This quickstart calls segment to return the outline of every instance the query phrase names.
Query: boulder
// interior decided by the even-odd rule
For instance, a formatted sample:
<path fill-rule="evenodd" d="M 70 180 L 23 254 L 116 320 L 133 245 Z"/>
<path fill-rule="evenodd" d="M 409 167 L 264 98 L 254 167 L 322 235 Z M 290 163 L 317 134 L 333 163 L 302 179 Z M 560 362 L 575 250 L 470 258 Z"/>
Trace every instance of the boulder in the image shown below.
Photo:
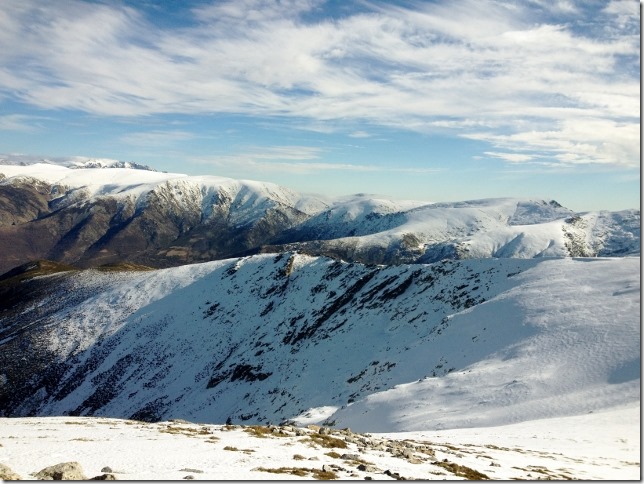
<path fill-rule="evenodd" d="M 361 456 L 357 454 L 352 454 L 346 453 L 348 454 L 343 454 L 341 455 L 341 459 L 346 460 L 360 460 L 361 458 Z"/>
<path fill-rule="evenodd" d="M 381 470 L 375 466 L 367 464 L 361 464 L 356 468 L 359 470 L 364 472 L 377 473 L 381 472 Z"/>
<path fill-rule="evenodd" d="M 21 476 L 15 473 L 12 469 L 7 466 L 3 464 L 0 464 L 0 480 L 7 480 L 11 481 L 18 480 L 22 480 Z"/>
<path fill-rule="evenodd" d="M 45 468 L 38 472 L 34 477 L 38 480 L 88 480 L 84 473 L 80 463 L 76 462 L 66 462 Z"/>

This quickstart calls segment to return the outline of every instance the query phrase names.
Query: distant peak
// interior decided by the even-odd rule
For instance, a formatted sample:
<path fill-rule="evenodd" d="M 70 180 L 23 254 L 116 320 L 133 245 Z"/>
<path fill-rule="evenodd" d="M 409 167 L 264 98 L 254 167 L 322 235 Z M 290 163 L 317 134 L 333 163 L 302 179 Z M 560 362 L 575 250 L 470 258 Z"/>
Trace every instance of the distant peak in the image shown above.
<path fill-rule="evenodd" d="M 106 158 L 93 158 L 80 156 L 68 157 L 53 157 L 55 158 L 34 156 L 19 154 L 0 154 L 0 165 L 9 165 L 26 166 L 40 164 L 56 165 L 74 169 L 105 168 L 121 168 L 143 170 L 156 172 L 157 170 L 147 165 L 129 161 L 124 161 Z"/>

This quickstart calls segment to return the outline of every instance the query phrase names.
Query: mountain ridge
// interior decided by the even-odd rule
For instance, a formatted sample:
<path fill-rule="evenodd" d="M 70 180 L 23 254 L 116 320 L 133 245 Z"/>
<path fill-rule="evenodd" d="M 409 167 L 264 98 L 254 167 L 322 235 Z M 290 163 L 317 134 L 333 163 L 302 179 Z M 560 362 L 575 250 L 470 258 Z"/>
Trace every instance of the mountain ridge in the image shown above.
<path fill-rule="evenodd" d="M 290 189 L 269 183 L 212 176 L 192 176 L 118 167 L 73 169 L 60 165 L 33 164 L 24 166 L 0 165 L 0 242 L 3 255 L 0 259 L 0 273 L 31 260 L 46 259 L 86 267 L 126 261 L 156 267 L 166 267 L 251 254 L 292 250 L 370 264 L 428 263 L 446 258 L 455 259 L 491 257 L 595 256 L 639 255 L 640 242 L 640 210 L 607 211 L 575 213 L 555 201 L 503 198 L 450 202 L 397 201 L 363 195 L 325 200 L 297 193 Z"/>
<path fill-rule="evenodd" d="M 421 265 L 371 266 L 294 253 L 261 255 L 144 272 L 75 271 L 32 278 L 38 289 L 12 305 L 5 301 L 2 308 L 0 410 L 4 416 L 49 415 L 100 415 L 153 421 L 176 418 L 215 423 L 333 422 L 362 431 L 394 431 L 507 424 L 532 419 L 583 413 L 639 399 L 639 258 L 608 258 L 472 259 Z M 32 286 L 20 284 L 26 295 Z"/>

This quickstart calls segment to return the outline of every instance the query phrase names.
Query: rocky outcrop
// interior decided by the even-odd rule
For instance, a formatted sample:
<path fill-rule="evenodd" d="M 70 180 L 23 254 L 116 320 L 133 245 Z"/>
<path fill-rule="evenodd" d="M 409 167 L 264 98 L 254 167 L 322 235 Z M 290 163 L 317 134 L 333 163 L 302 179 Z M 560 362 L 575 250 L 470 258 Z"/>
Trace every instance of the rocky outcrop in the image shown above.
<path fill-rule="evenodd" d="M 38 480 L 88 480 L 83 471 L 81 464 L 77 462 L 65 462 L 48 467 L 43 469 L 33 476 Z"/>
<path fill-rule="evenodd" d="M 126 261 L 157 267 L 169 267 L 188 263 L 226 258 L 258 250 L 284 231 L 306 220 L 310 215 L 299 203 L 298 195 L 279 188 L 259 184 L 247 186 L 232 179 L 219 186 L 203 182 L 178 179 L 160 183 L 142 194 L 112 193 L 97 195 L 82 187 L 68 187 L 48 184 L 32 177 L 14 177 L 0 182 L 0 273 L 31 260 L 46 259 L 87 267 Z M 323 202 L 313 201 L 311 206 L 323 206 Z M 115 190 L 108 185 L 100 191 Z"/>
<path fill-rule="evenodd" d="M 0 463 L 0 480 L 7 481 L 11 481 L 22 480 L 21 476 L 16 473 L 9 467 L 5 465 Z"/>

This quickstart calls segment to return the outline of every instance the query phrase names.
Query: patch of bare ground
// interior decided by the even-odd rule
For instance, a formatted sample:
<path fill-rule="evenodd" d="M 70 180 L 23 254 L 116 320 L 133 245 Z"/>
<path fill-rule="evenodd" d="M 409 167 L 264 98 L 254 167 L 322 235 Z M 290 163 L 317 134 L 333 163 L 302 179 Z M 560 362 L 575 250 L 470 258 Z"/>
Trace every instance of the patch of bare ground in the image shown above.
<path fill-rule="evenodd" d="M 441 467 L 447 470 L 456 476 L 465 478 L 469 480 L 486 480 L 490 479 L 488 476 L 476 470 L 469 467 L 444 460 L 445 461 L 436 461 L 431 464 L 433 464 Z"/>
<path fill-rule="evenodd" d="M 244 431 L 255 437 L 261 438 L 274 437 L 291 437 L 292 435 L 286 432 L 279 427 L 266 426 L 258 425 L 250 425 L 252 426 L 245 427 Z"/>
<path fill-rule="evenodd" d="M 196 437 L 208 435 L 211 435 L 211 431 L 208 427 L 204 426 L 197 428 L 193 426 L 185 426 L 173 425 L 169 424 L 158 431 L 162 433 L 177 434 L 184 435 L 190 437 Z"/>
<path fill-rule="evenodd" d="M 249 454 L 255 452 L 255 450 L 251 449 L 240 449 L 236 447 L 232 446 L 226 446 L 222 449 L 229 451 L 236 451 L 245 453 Z"/>
<path fill-rule="evenodd" d="M 304 477 L 308 476 L 310 474 L 314 479 L 321 480 L 333 480 L 338 478 L 336 472 L 319 469 L 292 467 L 268 468 L 260 467 L 253 470 L 277 474 L 289 474 Z"/>
<path fill-rule="evenodd" d="M 302 440 L 310 443 L 312 447 L 318 446 L 326 448 L 338 448 L 343 449 L 347 448 L 347 444 L 344 440 L 324 434 L 319 434 L 314 433 L 303 439 Z"/>

